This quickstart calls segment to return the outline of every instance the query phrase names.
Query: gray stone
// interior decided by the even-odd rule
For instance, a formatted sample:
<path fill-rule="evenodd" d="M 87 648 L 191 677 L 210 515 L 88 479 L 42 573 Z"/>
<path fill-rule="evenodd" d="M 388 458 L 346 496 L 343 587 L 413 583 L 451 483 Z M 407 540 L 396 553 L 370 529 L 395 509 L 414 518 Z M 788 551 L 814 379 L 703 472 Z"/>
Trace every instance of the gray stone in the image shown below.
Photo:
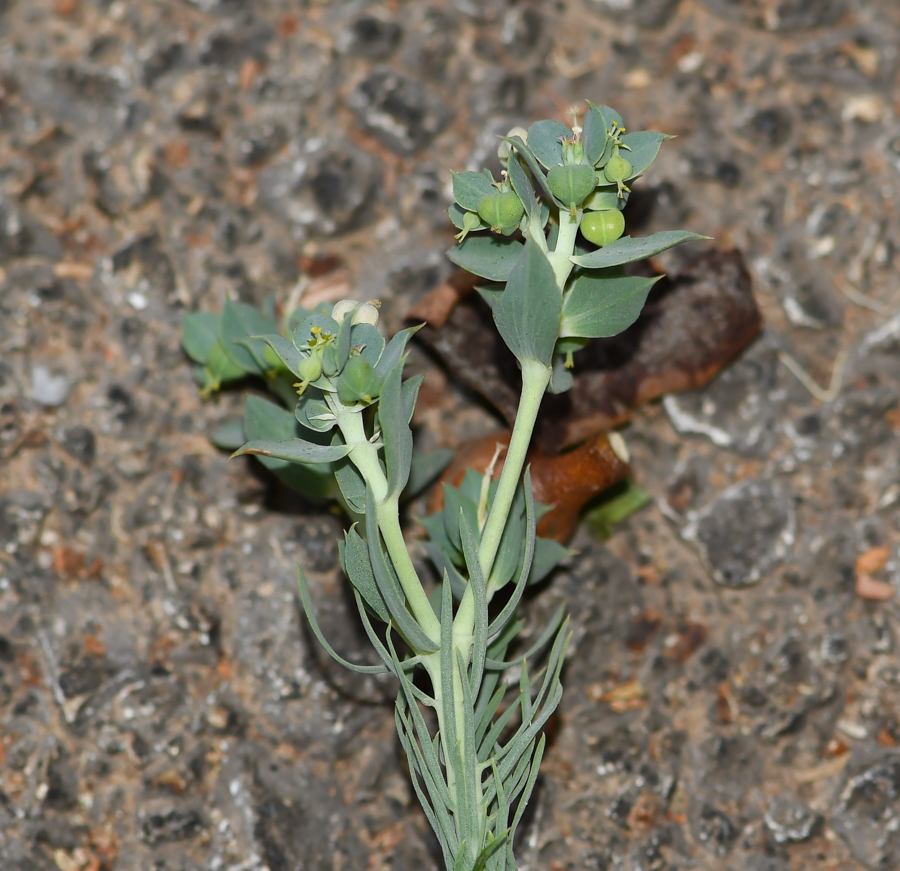
<path fill-rule="evenodd" d="M 324 148 L 286 163 L 276 164 L 259 172 L 259 198 L 261 207 L 292 225 L 297 235 L 329 236 L 358 227 L 374 216 L 373 199 L 381 177 L 381 162 L 366 151 L 341 145 L 333 148 Z"/>
<path fill-rule="evenodd" d="M 740 834 L 741 829 L 730 818 L 725 812 L 706 802 L 694 801 L 689 805 L 688 820 L 693 836 L 707 851 L 720 858 L 727 856 L 731 851 Z"/>
<path fill-rule="evenodd" d="M 865 749 L 855 754 L 847 768 L 847 773 L 831 817 L 831 828 L 845 840 L 854 858 L 871 869 L 888 869 L 897 867 L 900 862 L 900 751 Z"/>
<path fill-rule="evenodd" d="M 357 86 L 349 97 L 348 104 L 354 111 L 366 130 L 394 151 L 403 155 L 413 154 L 425 148 L 453 120 L 454 112 L 438 95 L 427 89 L 417 81 L 390 69 L 379 69 L 372 73 Z"/>
<path fill-rule="evenodd" d="M 403 36 L 403 28 L 395 22 L 370 15 L 362 15 L 351 23 L 341 35 L 339 42 L 343 50 L 356 56 L 379 61 L 387 59 L 397 48 Z"/>
<path fill-rule="evenodd" d="M 59 406 L 64 403 L 69 394 L 71 386 L 69 378 L 63 374 L 54 374 L 47 366 L 36 364 L 32 367 L 31 378 L 32 383 L 31 390 L 31 398 L 40 405 L 51 407 Z"/>
<path fill-rule="evenodd" d="M 739 588 L 755 584 L 786 556 L 795 539 L 795 512 L 790 499 L 771 481 L 748 480 L 728 488 L 712 503 L 692 517 L 682 532 L 684 539 L 696 542 L 716 582 L 728 587 Z"/>
<path fill-rule="evenodd" d="M 822 822 L 822 816 L 803 803 L 779 797 L 773 800 L 766 811 L 764 821 L 775 842 L 780 844 L 805 841 L 812 837 L 816 829 Z"/>
<path fill-rule="evenodd" d="M 777 347 L 773 337 L 765 334 L 705 388 L 665 397 L 663 403 L 673 425 L 679 432 L 705 435 L 716 445 L 753 457 L 766 456 L 774 445 L 783 417 L 788 393 L 781 388 Z"/>
<path fill-rule="evenodd" d="M 588 8 L 594 7 L 608 15 L 614 16 L 617 22 L 622 20 L 652 29 L 662 28 L 671 20 L 678 8 L 680 0 L 592 0 Z"/>

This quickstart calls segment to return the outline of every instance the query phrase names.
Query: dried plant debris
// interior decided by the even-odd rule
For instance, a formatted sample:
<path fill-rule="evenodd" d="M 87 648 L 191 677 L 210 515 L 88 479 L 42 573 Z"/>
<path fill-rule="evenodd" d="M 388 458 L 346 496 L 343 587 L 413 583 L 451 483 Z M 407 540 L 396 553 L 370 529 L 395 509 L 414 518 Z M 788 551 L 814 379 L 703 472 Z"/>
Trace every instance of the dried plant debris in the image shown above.
<path fill-rule="evenodd" d="M 761 328 L 761 316 L 753 296 L 750 276 L 741 252 L 713 248 L 695 257 L 657 283 L 639 320 L 618 338 L 594 340 L 577 356 L 574 385 L 568 393 L 548 398 L 538 432 L 539 446 L 552 453 L 628 421 L 635 407 L 669 393 L 700 387 L 708 383 L 755 339 Z M 493 337 L 490 310 L 476 295 L 463 296 L 459 283 L 446 283 L 435 290 L 410 312 L 410 320 L 426 319 L 427 325 L 418 335 L 463 385 L 479 394 L 510 422 L 518 399 L 518 374 L 514 359 Z"/>

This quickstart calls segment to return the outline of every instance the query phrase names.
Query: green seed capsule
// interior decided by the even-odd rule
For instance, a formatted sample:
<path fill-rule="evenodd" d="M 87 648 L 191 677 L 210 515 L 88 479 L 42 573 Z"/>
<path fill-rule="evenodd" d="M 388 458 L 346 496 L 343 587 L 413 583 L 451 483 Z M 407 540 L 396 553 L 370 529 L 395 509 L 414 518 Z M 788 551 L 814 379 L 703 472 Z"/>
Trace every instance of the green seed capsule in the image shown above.
<path fill-rule="evenodd" d="M 304 382 L 312 382 L 317 380 L 322 374 L 322 365 L 318 356 L 311 356 L 299 361 L 297 368 L 297 374 Z"/>
<path fill-rule="evenodd" d="M 516 193 L 511 191 L 488 194 L 479 202 L 478 213 L 483 220 L 493 229 L 506 229 L 513 228 L 518 225 L 524 213 L 524 206 Z"/>
<path fill-rule="evenodd" d="M 632 170 L 632 164 L 626 159 L 615 153 L 610 159 L 604 169 L 604 173 L 608 181 L 612 183 L 624 182 L 631 174 Z"/>
<path fill-rule="evenodd" d="M 585 215 L 580 227 L 583 237 L 588 241 L 600 247 L 610 244 L 622 236 L 625 224 L 622 212 L 617 210 L 596 211 Z"/>
<path fill-rule="evenodd" d="M 549 170 L 547 182 L 550 190 L 563 204 L 570 208 L 576 208 L 595 188 L 595 173 L 593 167 L 583 164 L 568 166 L 556 166 Z"/>

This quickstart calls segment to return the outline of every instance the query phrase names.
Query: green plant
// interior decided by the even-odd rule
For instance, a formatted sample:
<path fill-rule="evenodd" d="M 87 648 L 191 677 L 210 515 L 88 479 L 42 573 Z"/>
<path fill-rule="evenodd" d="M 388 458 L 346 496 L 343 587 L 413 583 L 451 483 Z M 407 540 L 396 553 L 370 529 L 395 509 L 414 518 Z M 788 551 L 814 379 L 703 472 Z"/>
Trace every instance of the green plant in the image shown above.
<path fill-rule="evenodd" d="M 339 498 L 353 521 L 340 547 L 341 564 L 352 585 L 360 619 L 382 663 L 362 666 L 343 659 L 319 631 L 303 569 L 298 570 L 302 604 L 315 635 L 331 656 L 348 668 L 362 673 L 391 672 L 400 684 L 394 717 L 417 795 L 440 843 L 447 870 L 515 869 L 514 836 L 537 777 L 544 748 L 543 727 L 562 697 L 560 677 L 569 634 L 562 609 L 526 651 L 514 650 L 524 623 L 516 615 L 526 586 L 545 576 L 569 551 L 536 535 L 536 524 L 545 508 L 535 503 L 525 459 L 543 396 L 570 388 L 575 355 L 591 338 L 616 335 L 635 322 L 656 279 L 627 275 L 623 266 L 699 236 L 678 230 L 639 239 L 623 236 L 619 209 L 628 200 L 628 183 L 650 165 L 667 135 L 648 132 L 626 133 L 618 113 L 591 103 L 582 128 L 542 120 L 503 139 L 499 154 L 506 168 L 499 182 L 488 173 L 454 173 L 451 219 L 461 232 L 449 259 L 489 282 L 478 290 L 491 307 L 499 333 L 519 362 L 523 379 L 518 413 L 499 477 L 468 471 L 460 487 L 444 486 L 444 510 L 422 521 L 429 538 L 422 545 L 439 573 L 430 593 L 414 565 L 400 525 L 400 500 L 415 473 L 411 420 L 422 376 L 402 380 L 407 345 L 417 328 L 405 329 L 385 343 L 374 307 L 344 300 L 331 310 L 290 312 L 278 333 L 274 318 L 230 302 L 221 316 L 193 315 L 185 320 L 185 347 L 200 366 L 199 378 L 207 391 L 246 371 L 264 378 L 294 412 L 279 409 L 278 427 L 254 427 L 258 400 L 245 413 L 241 435 L 250 440 L 235 453 L 255 455 L 281 476 L 304 475 L 300 484 L 324 498 Z M 579 232 L 587 206 L 592 216 L 615 210 L 602 233 Z M 416 669 L 428 679 L 415 683 Z M 223 350 L 233 366 L 222 365 Z"/>

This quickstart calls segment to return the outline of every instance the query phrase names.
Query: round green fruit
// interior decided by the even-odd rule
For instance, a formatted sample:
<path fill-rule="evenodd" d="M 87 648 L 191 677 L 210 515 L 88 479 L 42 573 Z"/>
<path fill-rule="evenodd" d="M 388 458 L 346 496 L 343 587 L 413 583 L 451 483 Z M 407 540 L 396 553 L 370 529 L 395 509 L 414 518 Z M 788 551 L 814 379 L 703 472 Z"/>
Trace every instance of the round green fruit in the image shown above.
<path fill-rule="evenodd" d="M 608 181 L 613 183 L 622 182 L 629 178 L 632 172 L 632 165 L 629 161 L 618 154 L 614 154 L 607 163 L 604 169 L 604 173 Z"/>
<path fill-rule="evenodd" d="M 481 199 L 478 209 L 479 216 L 492 228 L 508 229 L 517 226 L 524 213 L 524 207 L 517 194 L 511 190 L 503 193 L 498 192 L 487 195 Z"/>
<path fill-rule="evenodd" d="M 607 245 L 621 237 L 624 231 L 625 224 L 622 212 L 617 210 L 596 211 L 585 215 L 580 227 L 583 237 L 588 241 L 600 247 Z"/>
<path fill-rule="evenodd" d="M 594 168 L 586 164 L 566 166 L 557 166 L 550 169 L 548 173 L 547 184 L 552 194 L 567 207 L 574 208 L 594 191 L 596 180 Z"/>
<path fill-rule="evenodd" d="M 300 361 L 297 366 L 297 374 L 304 382 L 312 382 L 317 380 L 322 374 L 322 365 L 318 356 L 310 356 Z"/>

